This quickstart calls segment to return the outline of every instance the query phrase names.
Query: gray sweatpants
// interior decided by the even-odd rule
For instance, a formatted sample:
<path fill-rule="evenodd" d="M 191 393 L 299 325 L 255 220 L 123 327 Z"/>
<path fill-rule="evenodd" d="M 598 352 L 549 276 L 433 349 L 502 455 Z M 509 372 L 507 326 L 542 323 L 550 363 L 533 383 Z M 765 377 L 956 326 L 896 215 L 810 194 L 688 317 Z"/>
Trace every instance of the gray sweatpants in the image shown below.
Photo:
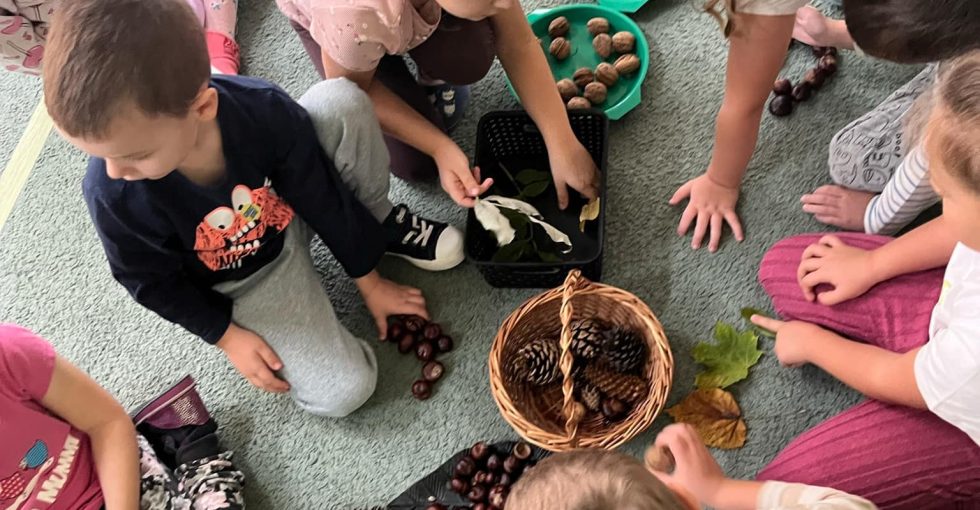
<path fill-rule="evenodd" d="M 358 409 L 374 392 L 377 376 L 377 364 L 374 353 L 368 343 L 354 336 L 339 322 L 324 290 L 310 254 L 311 229 L 297 216 L 286 229 L 283 250 L 276 259 L 246 279 L 219 283 L 214 289 L 234 300 L 232 320 L 238 325 L 254 332 L 263 338 L 283 361 L 283 368 L 279 373 L 291 386 L 290 395 L 301 408 L 313 414 L 332 417 L 343 417 Z M 370 100 L 354 83 L 344 79 L 331 79 L 315 84 L 299 101 L 311 116 L 324 151 L 334 163 L 345 183 L 381 222 L 385 219 L 393 207 L 388 198 L 389 182 L 389 158 L 386 146 Z"/>

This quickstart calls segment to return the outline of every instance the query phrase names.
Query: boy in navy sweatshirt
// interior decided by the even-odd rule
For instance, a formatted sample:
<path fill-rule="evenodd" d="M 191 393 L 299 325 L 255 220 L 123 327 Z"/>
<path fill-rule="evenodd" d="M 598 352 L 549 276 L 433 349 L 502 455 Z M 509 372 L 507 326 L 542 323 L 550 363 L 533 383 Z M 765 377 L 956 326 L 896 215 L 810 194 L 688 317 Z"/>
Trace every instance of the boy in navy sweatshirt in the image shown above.
<path fill-rule="evenodd" d="M 43 73 L 47 109 L 63 137 L 92 156 L 83 184 L 84 195 L 114 276 L 139 303 L 222 349 L 232 363 L 252 384 L 272 392 L 288 392 L 303 409 L 323 416 L 345 416 L 363 404 L 374 391 L 378 370 L 372 349 L 338 322 L 312 262 L 308 245 L 315 232 L 356 283 L 383 337 L 389 314 L 427 314 L 422 292 L 382 278 L 374 268 L 386 251 L 430 270 L 448 269 L 462 261 L 462 239 L 457 229 L 419 217 L 388 201 L 388 154 L 369 99 L 351 81 L 335 80 L 318 83 L 297 104 L 282 90 L 258 79 L 210 75 L 204 36 L 184 0 L 71 0 L 56 12 Z"/>

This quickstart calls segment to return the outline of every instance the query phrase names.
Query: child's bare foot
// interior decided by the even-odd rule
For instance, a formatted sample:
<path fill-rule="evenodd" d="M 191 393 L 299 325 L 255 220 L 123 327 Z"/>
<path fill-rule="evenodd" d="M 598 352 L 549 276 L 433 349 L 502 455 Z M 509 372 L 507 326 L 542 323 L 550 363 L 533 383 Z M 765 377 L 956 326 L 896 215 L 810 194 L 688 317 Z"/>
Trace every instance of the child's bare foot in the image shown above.
<path fill-rule="evenodd" d="M 803 211 L 812 214 L 817 221 L 851 231 L 864 231 L 864 216 L 869 202 L 876 195 L 874 193 L 850 189 L 836 185 L 826 185 L 820 187 L 810 194 L 803 195 L 801 199 Z"/>
<path fill-rule="evenodd" d="M 845 21 L 828 18 L 816 8 L 808 5 L 799 9 L 796 14 L 795 26 L 792 34 L 793 38 L 807 45 L 821 47 L 832 47 L 853 49 L 853 42 L 847 30 Z"/>

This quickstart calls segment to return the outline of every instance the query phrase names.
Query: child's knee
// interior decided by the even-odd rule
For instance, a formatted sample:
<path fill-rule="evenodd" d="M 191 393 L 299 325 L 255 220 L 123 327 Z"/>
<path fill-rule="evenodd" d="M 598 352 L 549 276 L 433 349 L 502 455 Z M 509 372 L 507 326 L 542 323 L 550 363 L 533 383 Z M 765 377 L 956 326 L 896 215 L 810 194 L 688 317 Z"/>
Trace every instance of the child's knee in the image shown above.
<path fill-rule="evenodd" d="M 375 391 L 377 380 L 377 369 L 366 369 L 345 374 L 338 374 L 338 384 L 322 383 L 319 387 L 303 396 L 294 391 L 292 395 L 297 405 L 305 411 L 317 416 L 336 418 L 342 418 L 351 414 L 365 404 Z"/>
<path fill-rule="evenodd" d="M 361 118 L 374 119 L 374 110 L 370 99 L 364 91 L 355 83 L 345 78 L 335 78 L 321 81 L 312 86 L 297 102 L 307 110 L 316 125 L 335 122 L 345 124 Z"/>

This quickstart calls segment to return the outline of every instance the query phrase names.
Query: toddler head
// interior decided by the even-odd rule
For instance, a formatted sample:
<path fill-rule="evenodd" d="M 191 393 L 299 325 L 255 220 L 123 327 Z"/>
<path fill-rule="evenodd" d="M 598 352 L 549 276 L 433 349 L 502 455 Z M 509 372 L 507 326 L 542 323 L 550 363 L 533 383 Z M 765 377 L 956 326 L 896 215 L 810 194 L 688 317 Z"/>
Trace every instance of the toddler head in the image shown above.
<path fill-rule="evenodd" d="M 944 60 L 980 47 L 980 39 L 977 28 L 980 24 L 980 10 L 977 6 L 977 0 L 845 0 L 843 6 L 848 30 L 857 45 L 868 54 L 896 62 L 928 62 Z"/>
<path fill-rule="evenodd" d="M 507 508 L 515 510 L 686 510 L 699 507 L 686 504 L 636 459 L 618 452 L 603 450 L 576 450 L 556 454 L 542 461 L 524 475 L 514 487 L 507 500 Z"/>
<path fill-rule="evenodd" d="M 52 23 L 43 70 L 44 91 L 47 109 L 59 131 L 68 141 L 90 154 L 105 159 L 108 176 L 128 180 L 161 178 L 176 168 L 194 147 L 203 118 L 213 118 L 217 108 L 217 93 L 208 87 L 210 68 L 204 36 L 195 15 L 184 0 L 71 0 L 60 3 Z"/>
<path fill-rule="evenodd" d="M 479 21 L 488 18 L 508 9 L 514 5 L 517 0 L 437 0 L 437 3 L 441 6 L 443 10 L 456 17 L 473 21 Z"/>
<path fill-rule="evenodd" d="M 932 98 L 933 106 L 924 132 L 924 148 L 929 160 L 930 176 L 933 186 L 943 201 L 943 216 L 958 233 L 958 239 L 977 239 L 977 233 L 980 226 L 980 49 L 944 63 L 940 67 Z"/>

